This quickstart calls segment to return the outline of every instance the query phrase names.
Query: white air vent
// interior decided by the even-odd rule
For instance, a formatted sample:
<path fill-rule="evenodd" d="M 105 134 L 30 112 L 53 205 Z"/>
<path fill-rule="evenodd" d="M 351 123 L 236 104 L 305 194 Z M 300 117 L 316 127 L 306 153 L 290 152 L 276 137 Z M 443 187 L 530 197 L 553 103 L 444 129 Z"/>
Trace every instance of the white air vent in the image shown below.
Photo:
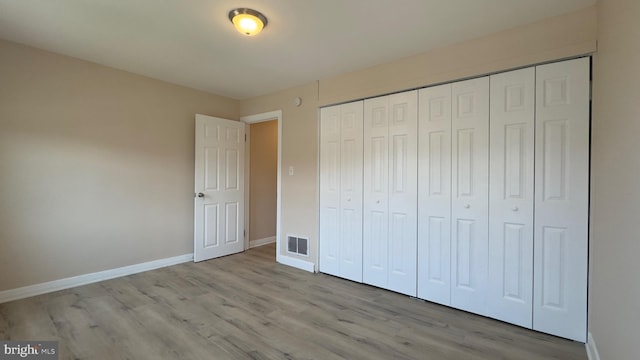
<path fill-rule="evenodd" d="M 306 256 L 308 256 L 308 238 L 304 238 L 295 236 L 288 235 L 288 245 L 287 250 L 288 252 Z"/>

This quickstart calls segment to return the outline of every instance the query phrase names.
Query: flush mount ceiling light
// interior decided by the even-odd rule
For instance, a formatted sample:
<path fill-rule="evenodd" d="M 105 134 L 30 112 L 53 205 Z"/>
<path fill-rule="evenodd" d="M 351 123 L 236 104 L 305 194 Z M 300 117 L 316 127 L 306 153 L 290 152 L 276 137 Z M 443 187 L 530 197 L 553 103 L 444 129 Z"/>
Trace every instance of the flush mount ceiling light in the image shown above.
<path fill-rule="evenodd" d="M 239 32 L 247 36 L 254 36 L 261 32 L 268 22 L 266 17 L 261 13 L 255 10 L 247 8 L 237 8 L 230 11 L 228 16 L 231 21 Z"/>

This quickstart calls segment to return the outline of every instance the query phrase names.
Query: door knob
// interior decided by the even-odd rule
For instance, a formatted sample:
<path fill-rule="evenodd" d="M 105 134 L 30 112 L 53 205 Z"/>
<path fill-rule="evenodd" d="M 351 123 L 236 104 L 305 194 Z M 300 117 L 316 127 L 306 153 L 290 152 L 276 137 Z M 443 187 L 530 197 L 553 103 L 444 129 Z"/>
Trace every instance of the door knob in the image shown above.
<path fill-rule="evenodd" d="M 516 206 L 514 206 L 513 208 L 512 206 L 512 211 L 516 212 L 517 211 L 520 209 Z"/>
<path fill-rule="evenodd" d="M 470 208 L 470 204 L 466 204 L 465 203 L 464 208 L 469 209 Z"/>
<path fill-rule="evenodd" d="M 197 192 L 197 196 L 198 198 L 202 198 L 206 195 L 204 193 L 200 192 L 198 194 Z"/>
<path fill-rule="evenodd" d="M 350 202 L 351 201 L 351 197 L 347 197 L 347 202 Z"/>

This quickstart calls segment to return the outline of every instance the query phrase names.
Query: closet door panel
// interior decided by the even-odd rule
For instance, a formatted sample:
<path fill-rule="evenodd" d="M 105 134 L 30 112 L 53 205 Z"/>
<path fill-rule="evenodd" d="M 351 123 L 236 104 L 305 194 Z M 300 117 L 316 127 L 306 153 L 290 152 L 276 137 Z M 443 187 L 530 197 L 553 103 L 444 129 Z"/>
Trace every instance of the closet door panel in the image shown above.
<path fill-rule="evenodd" d="M 488 190 L 489 80 L 488 76 L 452 84 L 452 201 L 451 206 L 452 220 L 451 269 L 452 273 L 451 306 L 483 315 L 487 312 L 486 302 L 488 267 Z"/>
<path fill-rule="evenodd" d="M 416 296 L 417 199 L 417 91 L 403 93 L 365 100 L 364 153 L 364 201 L 363 282 L 409 295 Z"/>
<path fill-rule="evenodd" d="M 489 316 L 525 327 L 532 328 L 533 264 L 534 152 L 535 86 L 535 68 L 528 68 L 491 76 L 490 147 L 489 274 L 488 311 Z"/>
<path fill-rule="evenodd" d="M 362 281 L 362 169 L 363 165 L 362 150 L 363 102 L 355 102 L 321 109 L 320 124 L 320 257 L 319 268 L 322 272 L 356 281 Z"/>
<path fill-rule="evenodd" d="M 319 271 L 339 277 L 340 221 L 340 150 L 341 112 L 340 105 L 321 109 L 320 130 L 320 234 L 320 252 Z"/>
<path fill-rule="evenodd" d="M 341 219 L 340 236 L 342 240 L 340 244 L 340 276 L 358 282 L 362 282 L 362 232 L 363 220 L 362 211 L 363 187 L 362 183 L 363 179 L 363 102 L 358 102 L 341 105 L 341 120 L 340 185 L 340 201 Z"/>
<path fill-rule="evenodd" d="M 534 240 L 534 288 L 533 329 L 580 341 L 586 341 L 587 290 L 589 162 L 589 66 L 589 58 L 573 60 L 536 67 L 536 102 L 535 217 Z"/>
<path fill-rule="evenodd" d="M 390 180 L 389 199 L 389 274 L 387 288 L 407 295 L 416 296 L 417 259 L 417 108 L 417 91 L 411 91 L 389 96 L 389 136 L 390 140 L 389 159 L 389 176 Z"/>
<path fill-rule="evenodd" d="M 418 297 L 427 300 L 445 305 L 450 305 L 450 295 L 451 197 L 451 84 L 438 86 L 419 90 L 419 110 L 418 193 Z"/>
<path fill-rule="evenodd" d="M 379 287 L 386 288 L 388 281 L 388 263 L 389 253 L 388 246 L 389 202 L 389 122 L 388 118 L 389 110 L 388 97 L 383 97 L 365 100 L 364 105 L 364 217 L 363 244 L 363 282 Z"/>

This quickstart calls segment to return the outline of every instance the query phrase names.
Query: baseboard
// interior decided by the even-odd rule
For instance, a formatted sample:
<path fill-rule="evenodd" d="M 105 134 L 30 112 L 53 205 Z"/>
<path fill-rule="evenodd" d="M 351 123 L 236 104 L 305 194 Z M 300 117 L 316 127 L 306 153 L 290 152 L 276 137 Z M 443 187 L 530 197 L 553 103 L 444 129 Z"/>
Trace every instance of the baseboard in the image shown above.
<path fill-rule="evenodd" d="M 279 263 L 306 271 L 311 272 L 315 272 L 315 267 L 314 263 L 291 257 L 279 254 L 278 253 L 276 260 Z"/>
<path fill-rule="evenodd" d="M 249 243 L 249 248 L 253 248 L 269 244 L 275 243 L 276 239 L 275 235 L 271 237 L 269 237 L 255 240 L 251 240 Z"/>
<path fill-rule="evenodd" d="M 103 271 L 71 277 L 14 289 L 2 291 L 0 293 L 0 304 L 3 303 L 48 293 L 111 279 L 138 273 L 169 266 L 191 261 L 193 261 L 193 253 L 174 257 L 147 262 Z"/>
<path fill-rule="evenodd" d="M 585 344 L 587 355 L 589 360 L 600 360 L 600 357 L 597 349 L 596 344 L 591 332 L 588 333 L 587 343 Z"/>

